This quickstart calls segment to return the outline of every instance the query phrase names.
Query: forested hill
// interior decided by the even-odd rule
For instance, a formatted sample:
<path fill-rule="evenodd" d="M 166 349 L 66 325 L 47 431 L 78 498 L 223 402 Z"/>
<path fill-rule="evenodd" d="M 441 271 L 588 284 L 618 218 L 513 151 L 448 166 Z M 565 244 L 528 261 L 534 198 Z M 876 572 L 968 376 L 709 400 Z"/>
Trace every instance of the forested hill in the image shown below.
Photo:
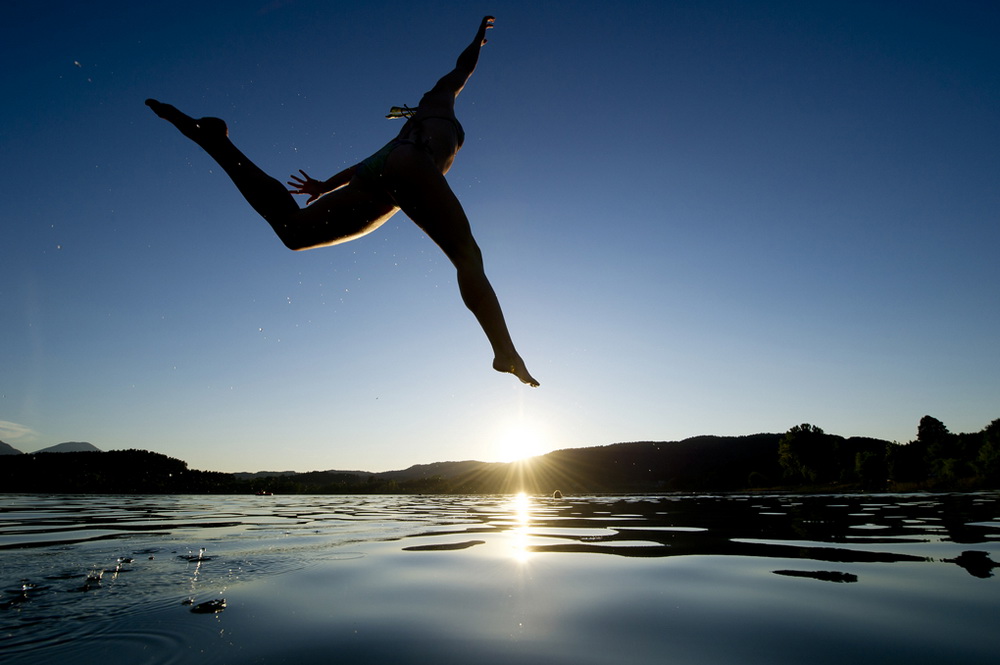
<path fill-rule="evenodd" d="M 232 475 L 223 473 L 189 470 L 185 462 L 156 453 L 140 450 L 122 450 L 118 451 L 53 452 L 0 456 L 0 492 L 37 493 L 95 493 L 118 494 L 159 493 L 210 493 L 230 491 Z"/>
<path fill-rule="evenodd" d="M 761 434 L 747 437 L 700 437 L 679 442 L 632 442 L 592 448 L 560 450 L 526 461 L 512 463 L 442 462 L 415 466 L 405 470 L 375 473 L 339 471 L 292 473 L 230 474 L 190 470 L 185 462 L 152 452 L 137 450 L 94 452 L 38 453 L 4 457 L 0 462 L 0 492 L 61 492 L 152 493 L 175 492 L 238 493 L 260 491 L 287 493 L 420 492 L 495 493 L 517 491 L 540 492 L 629 492 L 709 489 L 739 489 L 779 482 L 778 445 L 782 435 Z"/>
<path fill-rule="evenodd" d="M 521 491 L 545 493 L 712 491 L 835 489 L 895 490 L 1000 487 L 1000 419 L 977 433 L 953 434 L 939 421 L 927 415 L 920 421 L 917 439 L 905 445 L 864 437 L 843 438 L 806 423 L 781 434 L 759 434 L 736 437 L 700 436 L 676 442 L 628 442 L 597 447 L 560 450 L 525 461 L 506 464 L 471 461 L 433 463 L 390 472 L 333 471 L 237 474 L 192 470 L 183 461 L 143 450 L 43 453 L 0 456 L 0 492 L 161 493 L 417 493 L 499 493 Z"/>

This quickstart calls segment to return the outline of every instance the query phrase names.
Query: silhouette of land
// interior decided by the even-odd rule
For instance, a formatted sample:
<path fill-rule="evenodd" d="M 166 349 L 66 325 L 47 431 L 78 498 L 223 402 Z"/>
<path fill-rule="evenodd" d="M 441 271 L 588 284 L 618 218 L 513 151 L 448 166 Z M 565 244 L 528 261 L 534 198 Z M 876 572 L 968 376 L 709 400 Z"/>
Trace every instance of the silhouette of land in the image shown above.
<path fill-rule="evenodd" d="M 902 444 L 864 437 L 843 438 L 806 423 L 781 434 L 766 433 L 735 437 L 701 436 L 673 442 L 635 442 L 562 450 L 514 463 L 488 463 L 475 461 L 437 462 L 389 472 L 341 471 L 230 473 L 193 470 L 183 461 L 145 450 L 48 452 L 24 454 L 4 444 L 5 455 L 0 458 L 0 491 L 52 493 L 259 493 L 292 494 L 443 493 L 481 494 L 523 491 L 534 493 L 619 493 L 770 490 L 795 491 L 964 490 L 1000 487 L 1000 418 L 978 433 L 954 434 L 936 419 L 926 415 L 919 423 L 917 440 Z M 89 444 L 48 448 L 57 451 Z"/>

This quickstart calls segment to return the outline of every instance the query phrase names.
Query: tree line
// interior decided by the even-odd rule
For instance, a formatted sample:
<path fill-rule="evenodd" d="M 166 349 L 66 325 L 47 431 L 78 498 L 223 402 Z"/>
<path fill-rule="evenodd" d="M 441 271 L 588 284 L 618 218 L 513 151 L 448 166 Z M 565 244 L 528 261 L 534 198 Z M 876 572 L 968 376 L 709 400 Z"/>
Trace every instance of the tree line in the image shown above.
<path fill-rule="evenodd" d="M 234 474 L 189 469 L 187 462 L 150 451 L 130 449 L 104 452 L 57 452 L 0 456 L 0 492 L 11 493 L 194 494 L 250 494 L 267 491 L 284 494 L 311 493 L 323 494 L 388 492 L 419 493 L 441 488 L 421 481 L 397 483 L 376 481 L 374 476 L 333 472 L 315 472 L 263 478 L 242 478 Z"/>
<path fill-rule="evenodd" d="M 328 471 L 250 476 L 189 469 L 186 462 L 144 450 L 44 453 L 0 456 L 0 493 L 105 493 L 109 494 L 162 493 L 253 494 L 500 493 L 522 491 L 537 493 L 660 492 L 775 490 L 790 491 L 845 490 L 893 491 L 1000 488 L 1000 418 L 977 433 L 951 433 L 941 421 L 927 415 L 920 420 L 916 440 L 903 444 L 865 437 L 844 438 L 807 423 L 793 427 L 783 434 L 759 434 L 736 437 L 700 436 L 676 442 L 628 442 L 588 448 L 559 450 L 530 460 L 506 464 L 470 462 L 428 464 L 401 471 L 370 473 Z"/>
<path fill-rule="evenodd" d="M 1000 419 L 995 420 L 982 430 L 974 433 L 953 433 L 939 420 L 928 415 L 920 420 L 916 439 L 906 444 L 862 438 L 847 439 L 826 433 L 820 428 L 806 423 L 793 427 L 780 440 L 778 453 L 785 483 L 810 485 L 849 484 L 866 490 L 891 489 L 963 489 L 1000 487 Z"/>

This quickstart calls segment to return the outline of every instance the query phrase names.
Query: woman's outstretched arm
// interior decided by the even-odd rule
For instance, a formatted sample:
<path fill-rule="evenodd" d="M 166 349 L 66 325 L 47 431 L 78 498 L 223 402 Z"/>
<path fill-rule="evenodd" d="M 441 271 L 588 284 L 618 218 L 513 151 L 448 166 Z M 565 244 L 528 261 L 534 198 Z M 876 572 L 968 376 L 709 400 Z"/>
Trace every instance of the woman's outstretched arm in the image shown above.
<path fill-rule="evenodd" d="M 336 174 L 325 181 L 319 181 L 314 179 L 301 169 L 299 171 L 303 177 L 293 175 L 289 176 L 294 180 L 286 183 L 295 189 L 288 190 L 293 194 L 307 194 L 311 197 L 307 201 L 307 205 L 311 203 L 324 195 L 345 185 L 350 181 L 358 167 L 354 165 Z"/>
<path fill-rule="evenodd" d="M 454 69 L 439 80 L 428 94 L 448 92 L 455 98 L 459 94 L 474 71 L 478 62 L 481 47 L 487 43 L 486 31 L 494 27 L 495 18 L 491 16 L 485 16 L 482 21 L 473 40 L 459 56 Z"/>

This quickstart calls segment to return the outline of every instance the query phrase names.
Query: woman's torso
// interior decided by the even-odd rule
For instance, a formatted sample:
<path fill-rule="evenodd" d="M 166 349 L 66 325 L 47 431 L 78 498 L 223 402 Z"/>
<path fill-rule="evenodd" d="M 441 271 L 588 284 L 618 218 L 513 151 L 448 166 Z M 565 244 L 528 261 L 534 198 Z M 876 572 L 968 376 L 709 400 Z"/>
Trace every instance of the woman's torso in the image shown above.
<path fill-rule="evenodd" d="M 446 173 L 450 168 L 458 151 L 462 146 L 465 136 L 463 128 L 455 116 L 452 104 L 435 104 L 430 102 L 425 95 L 415 115 L 408 120 L 397 136 L 399 140 L 411 141 L 426 151 L 442 173 Z"/>

